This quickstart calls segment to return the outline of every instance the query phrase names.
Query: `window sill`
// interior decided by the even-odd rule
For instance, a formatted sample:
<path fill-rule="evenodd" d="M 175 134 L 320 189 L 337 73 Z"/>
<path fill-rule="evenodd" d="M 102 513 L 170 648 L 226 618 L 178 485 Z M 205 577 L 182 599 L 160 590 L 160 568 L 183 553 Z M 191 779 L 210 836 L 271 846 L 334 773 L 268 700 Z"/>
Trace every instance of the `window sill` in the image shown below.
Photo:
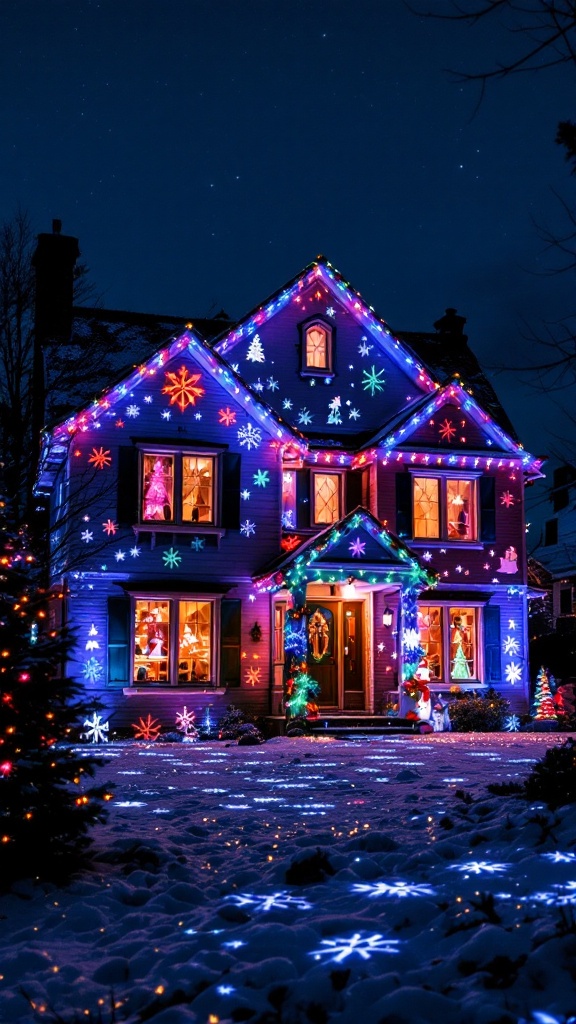
<path fill-rule="evenodd" d="M 156 534 L 171 535 L 173 545 L 178 535 L 195 536 L 215 536 L 219 548 L 221 538 L 226 535 L 226 529 L 219 526 L 189 523 L 181 524 L 151 522 L 134 524 L 133 528 L 137 543 L 141 534 L 150 535 L 152 549 L 156 546 Z"/>
<path fill-rule="evenodd" d="M 223 695 L 228 691 L 224 688 L 198 685 L 194 686 L 187 684 L 175 686 L 169 684 L 162 686 L 155 685 L 145 686 L 129 686 L 122 689 L 123 694 L 127 696 L 141 696 L 145 694 L 164 695 L 173 693 L 184 694 L 190 694 L 207 693 L 215 695 Z"/>
<path fill-rule="evenodd" d="M 428 539 L 419 537 L 411 540 L 408 538 L 403 538 L 404 542 L 409 546 L 413 548 L 447 549 L 452 550 L 484 550 L 484 547 L 488 544 L 492 545 L 496 543 L 495 541 L 486 542 L 474 541 L 465 541 L 450 539 Z"/>
<path fill-rule="evenodd" d="M 302 368 L 300 371 L 300 378 L 320 378 L 333 380 L 336 376 L 336 372 L 330 369 L 312 368 Z"/>

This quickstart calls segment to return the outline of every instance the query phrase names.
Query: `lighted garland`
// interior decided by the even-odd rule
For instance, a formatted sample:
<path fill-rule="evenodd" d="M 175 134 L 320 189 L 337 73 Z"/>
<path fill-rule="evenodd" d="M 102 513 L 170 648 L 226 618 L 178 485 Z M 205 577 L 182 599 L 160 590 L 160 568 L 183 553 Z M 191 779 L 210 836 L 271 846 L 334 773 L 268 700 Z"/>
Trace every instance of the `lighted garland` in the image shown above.
<path fill-rule="evenodd" d="M 416 673 L 421 660 L 425 655 L 425 651 L 421 645 L 418 624 L 417 590 L 413 585 L 404 590 L 402 608 L 402 684 L 404 692 L 413 700 L 417 701 L 421 695 L 425 696 L 427 687 L 416 679 Z"/>

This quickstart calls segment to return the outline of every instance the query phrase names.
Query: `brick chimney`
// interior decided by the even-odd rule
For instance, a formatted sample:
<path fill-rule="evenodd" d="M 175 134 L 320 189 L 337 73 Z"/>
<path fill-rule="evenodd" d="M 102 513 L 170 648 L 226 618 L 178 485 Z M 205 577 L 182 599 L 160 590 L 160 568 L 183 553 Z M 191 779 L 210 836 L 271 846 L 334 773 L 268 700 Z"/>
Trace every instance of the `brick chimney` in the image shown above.
<path fill-rule="evenodd" d="M 80 254 L 77 237 L 61 235 L 61 220 L 52 220 L 52 234 L 45 233 L 37 235 L 37 246 L 32 258 L 36 276 L 35 326 L 36 342 L 42 345 L 48 339 L 69 341 L 72 328 L 73 285 L 75 264 Z"/>
<path fill-rule="evenodd" d="M 446 308 L 445 315 L 434 323 L 435 330 L 447 341 L 467 343 L 468 338 L 463 331 L 466 321 L 466 317 L 458 316 L 456 308 Z"/>

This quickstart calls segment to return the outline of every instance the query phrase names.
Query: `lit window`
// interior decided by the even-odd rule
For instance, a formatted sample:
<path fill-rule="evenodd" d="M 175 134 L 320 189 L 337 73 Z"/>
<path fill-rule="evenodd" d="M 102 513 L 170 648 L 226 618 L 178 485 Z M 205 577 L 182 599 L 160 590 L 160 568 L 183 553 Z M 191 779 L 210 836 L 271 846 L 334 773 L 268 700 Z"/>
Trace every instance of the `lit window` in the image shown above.
<path fill-rule="evenodd" d="M 306 332 L 306 367 L 313 368 L 325 369 L 329 368 L 328 351 L 328 337 L 326 329 L 317 325 L 308 328 Z"/>
<path fill-rule="evenodd" d="M 447 477 L 413 476 L 413 536 L 417 538 L 473 541 L 477 539 L 476 480 Z"/>
<path fill-rule="evenodd" d="M 315 524 L 330 524 L 336 522 L 340 517 L 340 476 L 336 474 L 315 473 L 313 477 L 314 519 Z"/>
<path fill-rule="evenodd" d="M 155 522 L 191 524 L 214 524 L 216 520 L 215 513 L 215 498 L 216 458 L 201 454 L 152 452 L 141 453 L 141 522 Z"/>
<path fill-rule="evenodd" d="M 423 663 L 420 669 L 422 679 L 429 682 L 433 687 L 435 683 L 462 683 L 479 679 L 479 670 L 477 648 L 478 609 L 471 607 L 457 607 L 427 606 L 421 605 L 418 610 L 418 623 L 421 645 L 424 651 Z"/>
<path fill-rule="evenodd" d="M 151 598 L 153 599 L 136 599 L 134 605 L 134 681 L 137 685 L 154 684 L 196 683 L 205 685 L 212 680 L 213 618 L 214 602 L 208 600 Z"/>
<path fill-rule="evenodd" d="M 170 651 L 170 602 L 154 600 L 135 600 L 134 667 L 134 678 L 137 683 L 150 682 L 167 682 Z"/>
<path fill-rule="evenodd" d="M 210 680 L 211 656 L 211 632 L 212 606 L 210 602 L 186 600 L 179 602 L 178 665 L 178 682 L 206 682 Z"/>
<path fill-rule="evenodd" d="M 143 459 L 142 494 L 142 520 L 147 521 L 172 521 L 174 504 L 174 457 L 155 454 L 144 454 Z"/>
<path fill-rule="evenodd" d="M 182 518 L 184 522 L 201 522 L 209 523 L 213 521 L 213 458 L 187 455 L 182 458 Z"/>

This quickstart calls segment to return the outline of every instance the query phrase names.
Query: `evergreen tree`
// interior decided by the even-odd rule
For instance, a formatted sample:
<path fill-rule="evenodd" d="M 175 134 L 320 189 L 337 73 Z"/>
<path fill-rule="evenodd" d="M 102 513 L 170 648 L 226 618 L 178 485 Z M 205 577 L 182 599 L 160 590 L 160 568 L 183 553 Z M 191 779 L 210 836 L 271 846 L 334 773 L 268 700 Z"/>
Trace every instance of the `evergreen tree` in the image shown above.
<path fill-rule="evenodd" d="M 89 781 L 102 761 L 79 752 L 71 743 L 75 731 L 93 708 L 80 700 L 81 687 L 59 673 L 71 641 L 61 631 L 51 628 L 51 600 L 35 581 L 38 569 L 24 533 L 10 525 L 6 500 L 0 497 L 0 883 L 7 887 L 16 877 L 64 877 L 80 862 L 80 856 L 90 842 L 87 833 L 90 826 L 104 818 L 105 801 L 112 797 L 106 786 L 90 786 Z"/>
<path fill-rule="evenodd" d="M 535 720 L 540 721 L 556 721 L 557 717 L 551 690 L 548 674 L 543 666 L 539 671 L 537 679 L 533 705 L 533 715 Z"/>

